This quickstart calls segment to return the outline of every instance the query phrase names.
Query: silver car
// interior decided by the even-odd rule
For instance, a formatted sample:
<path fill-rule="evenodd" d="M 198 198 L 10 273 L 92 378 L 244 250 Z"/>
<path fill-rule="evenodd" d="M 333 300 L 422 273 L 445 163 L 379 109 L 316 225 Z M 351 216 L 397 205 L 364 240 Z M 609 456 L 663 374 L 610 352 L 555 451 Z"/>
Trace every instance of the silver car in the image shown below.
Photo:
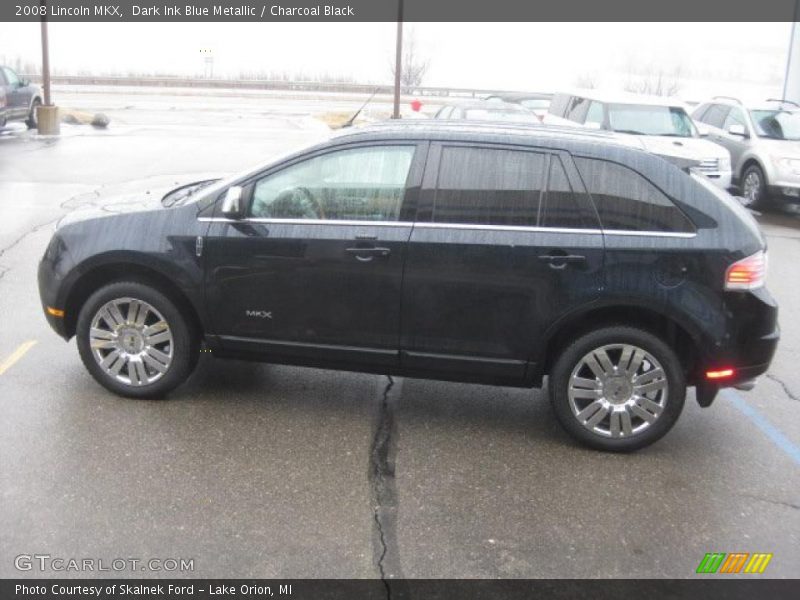
<path fill-rule="evenodd" d="M 763 205 L 771 198 L 777 196 L 800 203 L 800 106 L 791 102 L 771 99 L 758 104 L 746 105 L 734 98 L 719 95 L 710 101 L 700 104 L 691 115 L 701 128 L 707 128 L 708 138 L 728 149 L 731 155 L 734 184 L 738 184 L 748 205 Z"/>

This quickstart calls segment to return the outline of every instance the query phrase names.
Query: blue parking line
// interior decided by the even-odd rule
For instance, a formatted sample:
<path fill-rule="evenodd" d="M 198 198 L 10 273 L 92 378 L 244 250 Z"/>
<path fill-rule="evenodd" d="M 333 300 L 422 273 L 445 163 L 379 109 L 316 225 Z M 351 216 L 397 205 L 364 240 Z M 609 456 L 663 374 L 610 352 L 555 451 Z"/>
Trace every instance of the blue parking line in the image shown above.
<path fill-rule="evenodd" d="M 756 409 L 749 404 L 737 393 L 732 389 L 725 389 L 720 392 L 726 398 L 741 412 L 746 416 L 760 429 L 769 437 L 772 442 L 782 450 L 798 465 L 800 465 L 800 448 L 791 441 L 778 429 L 773 425 Z"/>

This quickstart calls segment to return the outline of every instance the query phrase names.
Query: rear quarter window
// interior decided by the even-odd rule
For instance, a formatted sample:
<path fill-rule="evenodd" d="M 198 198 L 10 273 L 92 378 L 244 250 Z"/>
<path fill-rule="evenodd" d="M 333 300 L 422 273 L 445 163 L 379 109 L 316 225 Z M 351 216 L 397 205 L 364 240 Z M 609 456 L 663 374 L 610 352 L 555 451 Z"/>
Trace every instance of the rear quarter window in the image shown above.
<path fill-rule="evenodd" d="M 694 233 L 695 228 L 692 222 L 665 194 L 644 177 L 634 170 L 619 164 L 604 160 L 575 157 L 575 162 L 586 187 L 595 205 L 604 230 L 613 230 L 647 232 Z"/>

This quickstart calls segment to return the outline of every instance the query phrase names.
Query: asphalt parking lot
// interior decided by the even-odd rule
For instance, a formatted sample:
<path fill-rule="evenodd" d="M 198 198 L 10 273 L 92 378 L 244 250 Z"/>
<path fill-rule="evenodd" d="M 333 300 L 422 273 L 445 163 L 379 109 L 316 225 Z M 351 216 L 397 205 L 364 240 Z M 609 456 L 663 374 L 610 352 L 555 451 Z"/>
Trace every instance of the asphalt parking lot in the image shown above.
<path fill-rule="evenodd" d="M 58 217 L 80 208 L 135 200 L 138 194 L 240 169 L 324 135 L 327 128 L 313 118 L 325 101 L 148 95 L 78 94 L 64 89 L 58 102 L 109 113 L 113 123 L 107 131 L 67 126 L 59 139 L 39 138 L 17 128 L 0 136 L 0 488 L 0 576 L 86 576 L 92 573 L 17 571 L 15 556 L 38 553 L 67 558 L 194 559 L 193 572 L 111 572 L 103 576 L 288 577 L 691 577 L 706 552 L 768 552 L 774 555 L 764 577 L 797 577 L 800 555 L 800 216 L 779 211 L 759 217 L 769 240 L 769 288 L 781 304 L 782 340 L 770 372 L 752 392 L 725 391 L 710 409 L 700 409 L 691 394 L 681 419 L 666 439 L 633 455 L 609 455 L 581 449 L 560 429 L 542 392 L 204 359 L 190 382 L 164 401 L 133 401 L 109 395 L 83 368 L 73 341 L 65 343 L 48 328 L 39 304 L 35 270 Z M 339 100 L 343 110 L 359 103 Z"/>

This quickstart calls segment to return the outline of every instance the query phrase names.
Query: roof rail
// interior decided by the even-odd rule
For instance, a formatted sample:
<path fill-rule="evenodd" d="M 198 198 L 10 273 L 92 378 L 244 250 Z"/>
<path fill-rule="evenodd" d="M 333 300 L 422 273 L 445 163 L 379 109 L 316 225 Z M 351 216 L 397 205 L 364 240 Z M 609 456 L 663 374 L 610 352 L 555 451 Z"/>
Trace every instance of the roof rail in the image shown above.
<path fill-rule="evenodd" d="M 718 95 L 713 97 L 714 100 L 720 99 L 724 99 L 729 100 L 735 102 L 740 105 L 744 105 L 743 104 L 739 99 L 735 97 L 722 95 Z"/>
<path fill-rule="evenodd" d="M 790 100 L 780 99 L 770 98 L 765 101 L 770 102 L 777 102 L 783 104 L 788 104 L 798 108 L 800 108 L 800 104 L 796 102 Z"/>

